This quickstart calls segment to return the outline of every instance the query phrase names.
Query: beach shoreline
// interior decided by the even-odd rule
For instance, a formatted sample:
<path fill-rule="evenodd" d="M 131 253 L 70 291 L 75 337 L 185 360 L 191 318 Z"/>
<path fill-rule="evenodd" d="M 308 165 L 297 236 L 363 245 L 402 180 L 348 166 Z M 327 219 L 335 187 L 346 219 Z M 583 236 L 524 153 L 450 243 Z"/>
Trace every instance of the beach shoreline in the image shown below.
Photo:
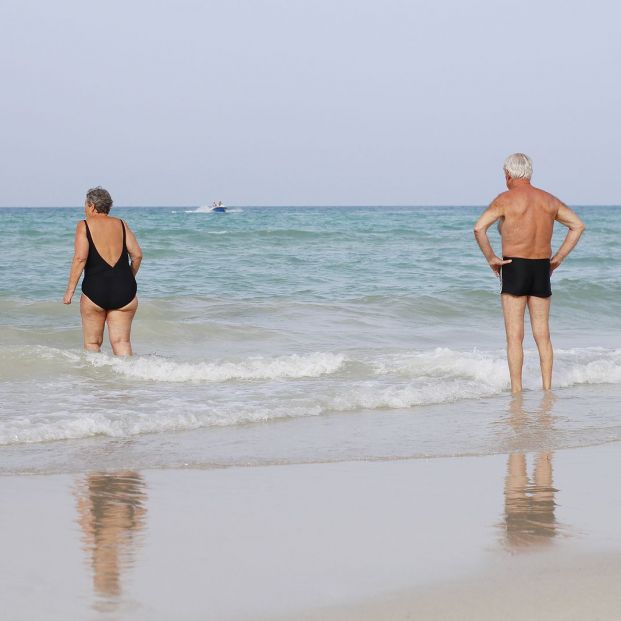
<path fill-rule="evenodd" d="M 11 619 L 101 618 L 102 611 L 111 619 L 313 619 L 530 618 L 539 609 L 538 619 L 603 618 L 620 603 L 608 586 L 621 576 L 615 553 L 621 550 L 617 526 L 621 511 L 621 493 L 608 483 L 621 462 L 618 443 L 594 447 L 561 450 L 549 455 L 516 453 L 492 456 L 208 469 L 181 469 L 0 476 L 0 492 L 9 502 L 0 522 L 4 560 L 0 567 L 0 596 Z M 549 481 L 536 480 L 542 464 L 550 464 Z M 571 597 L 563 597 L 563 584 L 572 584 Z M 536 595 L 519 602 L 524 591 Z"/>

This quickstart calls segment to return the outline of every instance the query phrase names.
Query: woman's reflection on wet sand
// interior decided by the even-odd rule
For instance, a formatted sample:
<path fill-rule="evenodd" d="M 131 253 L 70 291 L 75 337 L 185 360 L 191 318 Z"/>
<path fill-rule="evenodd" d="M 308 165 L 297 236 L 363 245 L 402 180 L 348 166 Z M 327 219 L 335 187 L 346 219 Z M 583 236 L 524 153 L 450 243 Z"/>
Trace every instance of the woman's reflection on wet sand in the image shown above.
<path fill-rule="evenodd" d="M 89 475 L 79 483 L 76 493 L 77 497 L 78 521 L 83 533 L 83 544 L 90 557 L 93 574 L 93 581 L 95 592 L 106 599 L 118 597 L 121 593 L 121 576 L 122 570 L 133 565 L 133 557 L 137 544 L 135 535 L 143 529 L 145 518 L 145 484 L 141 476 L 135 472 L 128 471 L 113 473 L 97 473 Z"/>
<path fill-rule="evenodd" d="M 514 452 L 508 455 L 507 471 L 504 492 L 505 503 L 504 522 L 507 546 L 512 550 L 523 549 L 530 546 L 550 543 L 557 533 L 558 525 L 555 515 L 555 494 L 556 490 L 553 486 L 552 452 L 540 452 L 535 455 L 532 478 L 528 477 L 527 458 L 525 452 Z M 510 407 L 510 424 L 518 434 L 531 425 L 541 431 L 551 428 L 551 414 L 554 398 L 551 393 L 546 393 L 537 411 L 531 414 L 524 411 L 522 395 L 513 397 Z"/>

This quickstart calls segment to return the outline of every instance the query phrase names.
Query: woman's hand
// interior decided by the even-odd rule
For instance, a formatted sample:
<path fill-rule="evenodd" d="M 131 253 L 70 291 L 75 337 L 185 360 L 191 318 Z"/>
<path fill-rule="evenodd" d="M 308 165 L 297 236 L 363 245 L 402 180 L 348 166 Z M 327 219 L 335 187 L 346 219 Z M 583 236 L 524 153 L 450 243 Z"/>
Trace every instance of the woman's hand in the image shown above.
<path fill-rule="evenodd" d="M 70 304 L 71 304 L 73 293 L 72 291 L 68 290 L 65 293 L 63 300 L 63 304 L 67 305 Z"/>

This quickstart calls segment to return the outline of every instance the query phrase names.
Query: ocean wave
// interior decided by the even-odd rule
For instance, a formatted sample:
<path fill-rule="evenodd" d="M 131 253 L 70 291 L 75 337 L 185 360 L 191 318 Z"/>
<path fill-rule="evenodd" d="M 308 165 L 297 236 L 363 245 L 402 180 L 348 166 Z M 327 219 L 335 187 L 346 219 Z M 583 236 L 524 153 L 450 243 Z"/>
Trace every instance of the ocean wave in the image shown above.
<path fill-rule="evenodd" d="M 156 355 L 137 355 L 130 358 L 118 357 L 105 353 L 92 353 L 41 345 L 0 346 L 0 371 L 5 371 L 15 378 L 36 376 L 37 371 L 44 371 L 48 374 L 55 369 L 57 373 L 64 375 L 72 369 L 97 368 L 109 369 L 116 374 L 132 379 L 163 383 L 225 382 L 231 380 L 262 380 L 315 378 L 325 374 L 332 374 L 342 368 L 347 358 L 343 353 L 319 352 L 304 354 L 294 354 L 271 357 L 253 356 L 236 361 L 221 360 L 184 362 Z"/>
<path fill-rule="evenodd" d="M 346 411 L 392 409 L 401 409 L 424 405 L 431 405 L 494 396 L 509 390 L 510 384 L 504 352 L 459 352 L 443 348 L 430 351 L 395 356 L 373 362 L 377 375 L 391 377 L 391 384 L 383 386 L 378 382 L 361 383 L 325 402 L 323 411 Z M 608 384 L 621 384 L 621 351 L 597 349 L 557 350 L 553 383 L 555 388 L 568 388 L 581 385 Z M 526 390 L 535 390 L 541 387 L 539 362 L 536 352 L 526 352 L 523 382 Z M 395 383 L 395 376 L 402 380 Z"/>
<path fill-rule="evenodd" d="M 380 357 L 372 362 L 378 375 L 395 375 L 407 378 L 425 379 L 429 381 L 440 379 L 472 382 L 481 392 L 480 396 L 494 392 L 499 392 L 509 387 L 506 355 L 504 350 L 487 351 L 474 350 L 470 351 L 459 351 L 446 348 L 436 348 L 432 350 L 401 353 Z M 553 383 L 558 389 L 584 384 L 592 384 L 621 383 L 621 349 L 588 348 L 556 349 L 555 354 Z M 540 373 L 538 353 L 533 350 L 526 350 L 524 365 L 524 384 L 527 389 L 537 389 L 540 385 Z M 464 398 L 471 392 L 469 385 L 464 391 Z"/>
<path fill-rule="evenodd" d="M 271 358 L 259 356 L 250 358 L 237 362 L 179 362 L 156 356 L 142 356 L 129 359 L 103 355 L 89 356 L 89 362 L 96 367 L 109 367 L 115 372 L 128 378 L 161 382 L 222 382 L 230 380 L 253 380 L 286 378 L 297 379 L 334 373 L 341 368 L 345 360 L 344 354 L 324 353 L 319 352 L 303 355 L 295 354 Z"/>
<path fill-rule="evenodd" d="M 584 384 L 603 384 L 608 383 L 612 384 L 621 383 L 621 350 L 607 350 L 603 348 L 574 348 L 555 351 L 555 364 L 554 385 L 563 388 Z"/>
<path fill-rule="evenodd" d="M 46 413 L 45 417 L 38 421 L 18 419 L 0 422 L 0 445 L 36 443 L 63 440 L 76 440 L 99 435 L 116 438 L 130 437 L 143 434 L 188 431 L 199 428 L 236 425 L 263 422 L 278 419 L 317 416 L 322 413 L 320 407 L 288 407 L 270 408 L 238 403 L 228 407 L 218 406 L 208 403 L 203 404 L 199 410 L 189 410 L 180 403 L 174 404 L 167 402 L 167 407 L 159 411 L 144 412 L 128 408 L 114 411 L 96 412 L 75 416 L 70 411 L 61 409 Z"/>
<path fill-rule="evenodd" d="M 105 353 L 96 354 L 42 345 L 0 346 L 0 368 L 12 372 L 13 377 L 36 375 L 37 364 L 47 371 L 55 370 L 64 376 L 73 369 L 106 369 L 126 378 L 166 384 L 173 383 L 226 382 L 232 380 L 260 380 L 318 378 L 342 372 L 341 382 L 350 383 L 370 381 L 401 385 L 414 381 L 419 385 L 432 382 L 443 384 L 453 381 L 467 381 L 481 387 L 481 395 L 489 393 L 488 387 L 501 392 L 509 384 L 505 350 L 457 350 L 441 347 L 431 349 L 384 353 L 380 351 L 317 352 L 274 356 L 255 356 L 234 360 L 213 360 L 181 361 L 155 354 L 134 356 L 130 358 L 118 357 Z M 554 386 L 563 388 L 580 384 L 621 383 L 621 349 L 586 348 L 556 349 L 554 365 Z M 526 387 L 535 388 L 539 386 L 539 362 L 536 350 L 525 350 L 524 381 Z"/>
<path fill-rule="evenodd" d="M 188 430 L 212 426 L 232 426 L 254 422 L 325 415 L 330 413 L 403 409 L 495 396 L 509 390 L 509 382 L 504 351 L 461 351 L 444 348 L 405 352 L 365 352 L 296 354 L 271 358 L 253 357 L 239 361 L 199 362 L 181 362 L 157 356 L 146 356 L 124 359 L 104 355 L 91 355 L 39 346 L 12 356 L 15 363 L 32 356 L 58 365 L 58 379 L 50 378 L 30 397 L 24 396 L 0 417 L 0 444 L 28 443 L 103 435 L 121 437 L 150 433 Z M 621 384 L 621 351 L 601 348 L 576 348 L 556 350 L 554 387 L 562 389 L 583 385 Z M 527 390 L 541 387 L 537 352 L 529 349 L 525 358 L 524 383 Z M 140 399 L 115 398 L 110 391 L 131 389 L 133 379 L 148 382 L 140 387 Z M 103 384 L 92 373 L 84 375 L 84 369 L 109 371 L 127 380 L 121 383 Z M 166 386 L 171 383 L 186 383 L 183 392 Z M 72 370 L 79 369 L 81 380 L 79 386 Z M 254 380 L 249 383 L 230 380 Z"/>
<path fill-rule="evenodd" d="M 447 348 L 437 348 L 430 350 L 399 353 L 388 356 L 382 356 L 372 362 L 378 375 L 396 374 L 408 377 L 445 377 L 466 378 L 498 386 L 506 384 L 507 379 L 506 362 L 504 351 L 499 350 L 490 352 L 476 350 L 468 351 L 460 351 Z"/>

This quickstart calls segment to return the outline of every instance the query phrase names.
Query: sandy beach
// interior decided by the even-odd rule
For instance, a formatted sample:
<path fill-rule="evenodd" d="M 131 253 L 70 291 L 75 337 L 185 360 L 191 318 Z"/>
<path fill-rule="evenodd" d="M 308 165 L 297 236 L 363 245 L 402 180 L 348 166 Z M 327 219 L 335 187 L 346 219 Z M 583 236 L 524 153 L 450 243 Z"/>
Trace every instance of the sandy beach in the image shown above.
<path fill-rule="evenodd" d="M 407 1 L 83 2 L 12 1 L 1 5 L 2 126 L 0 164 L 0 621 L 621 621 L 621 418 L 621 198 L 618 179 L 619 108 L 620 2 Z"/>
<path fill-rule="evenodd" d="M 545 453 L 388 461 L 203 469 L 173 469 L 45 475 L 5 475 L 0 478 L 4 509 L 0 517 L 0 597 L 6 619 L 215 619 L 529 619 L 617 619 L 621 613 L 621 599 L 615 586 L 621 577 L 620 492 L 613 480 L 621 462 L 618 442 L 602 446 Z"/>

